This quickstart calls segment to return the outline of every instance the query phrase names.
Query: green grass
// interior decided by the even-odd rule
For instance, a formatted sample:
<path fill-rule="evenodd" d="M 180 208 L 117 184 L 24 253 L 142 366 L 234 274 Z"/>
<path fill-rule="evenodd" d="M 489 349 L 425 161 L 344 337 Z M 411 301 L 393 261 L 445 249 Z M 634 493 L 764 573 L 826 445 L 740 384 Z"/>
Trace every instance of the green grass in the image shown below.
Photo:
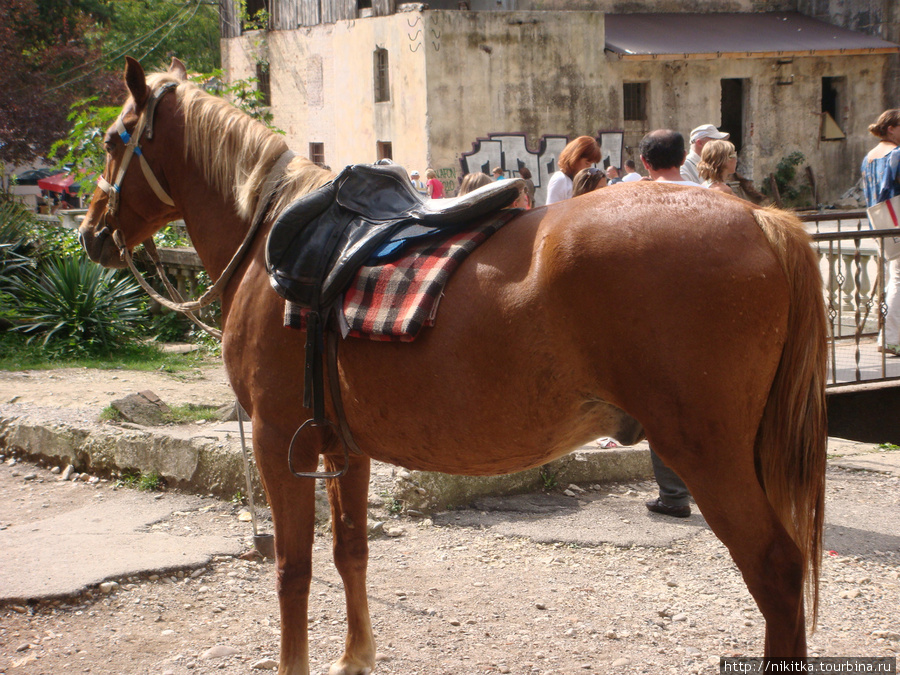
<path fill-rule="evenodd" d="M 143 473 L 136 471 L 129 471 L 124 473 L 121 478 L 117 483 L 120 486 L 131 487 L 143 491 L 161 491 L 164 486 L 163 480 L 157 472 Z"/>
<path fill-rule="evenodd" d="M 25 370 L 43 370 L 67 367 L 106 369 L 119 369 L 176 373 L 193 369 L 203 365 L 218 364 L 219 358 L 213 353 L 203 349 L 186 354 L 163 354 L 155 343 L 135 341 L 100 356 L 90 356 L 66 358 L 49 352 L 36 343 L 26 344 L 27 337 L 14 332 L 0 333 L 0 370 L 14 371 Z"/>
<path fill-rule="evenodd" d="M 117 409 L 110 405 L 105 407 L 101 412 L 99 418 L 102 421 L 107 421 L 112 422 L 122 420 L 122 415 Z"/>
<path fill-rule="evenodd" d="M 217 413 L 219 406 L 202 405 L 194 404 L 185 404 L 187 405 L 174 406 L 170 408 L 170 412 L 163 415 L 167 422 L 171 422 L 177 424 L 182 424 L 200 421 L 218 421 Z"/>

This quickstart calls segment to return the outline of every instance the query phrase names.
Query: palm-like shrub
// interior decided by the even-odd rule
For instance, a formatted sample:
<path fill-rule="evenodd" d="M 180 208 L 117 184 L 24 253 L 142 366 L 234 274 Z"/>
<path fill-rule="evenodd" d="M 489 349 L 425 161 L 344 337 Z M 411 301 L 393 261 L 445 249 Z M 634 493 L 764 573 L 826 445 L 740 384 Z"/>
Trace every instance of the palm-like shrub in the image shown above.
<path fill-rule="evenodd" d="M 15 298 L 18 321 L 17 330 L 31 335 L 29 341 L 41 338 L 43 347 L 49 351 L 66 356 L 86 355 L 107 352 L 134 335 L 140 322 L 146 320 L 142 290 L 134 280 L 117 270 L 104 269 L 83 256 L 73 257 L 48 257 L 38 271 L 31 269 L 19 274 L 11 280 L 11 292 Z"/>
<path fill-rule="evenodd" d="M 14 300 L 10 294 L 12 279 L 31 262 L 25 254 L 26 248 L 26 233 L 31 220 L 30 213 L 22 204 L 7 198 L 0 192 L 0 331 L 11 327 L 11 319 L 15 317 Z"/>

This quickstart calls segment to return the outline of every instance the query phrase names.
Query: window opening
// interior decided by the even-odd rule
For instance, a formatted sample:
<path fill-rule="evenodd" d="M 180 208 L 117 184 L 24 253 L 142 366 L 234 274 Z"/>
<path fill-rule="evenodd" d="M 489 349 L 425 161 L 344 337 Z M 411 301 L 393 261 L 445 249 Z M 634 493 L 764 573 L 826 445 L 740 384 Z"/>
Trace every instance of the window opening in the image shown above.
<path fill-rule="evenodd" d="M 259 62 L 256 65 L 257 87 L 261 95 L 260 104 L 265 107 L 271 106 L 271 95 L 270 78 L 269 63 Z"/>
<path fill-rule="evenodd" d="M 749 90 L 748 80 L 738 78 L 720 79 L 721 85 L 721 93 L 720 114 L 721 124 L 720 129 L 730 134 L 729 140 L 733 143 L 737 152 L 741 151 L 743 144 L 745 109 L 746 98 Z"/>
<path fill-rule="evenodd" d="M 389 69 L 388 50 L 379 48 L 374 51 L 374 64 L 375 102 L 386 102 L 390 100 Z"/>
<path fill-rule="evenodd" d="M 631 83 L 623 83 L 623 112 L 625 121 L 647 121 L 646 107 L 647 91 L 647 83 L 643 82 Z"/>
<path fill-rule="evenodd" d="M 325 167 L 325 156 L 324 143 L 318 142 L 309 142 L 309 160 L 321 167 Z"/>
<path fill-rule="evenodd" d="M 845 105 L 846 77 L 822 77 L 821 109 L 821 119 L 820 136 L 822 140 L 840 140 L 846 138 L 842 128 L 844 122 L 843 107 Z"/>

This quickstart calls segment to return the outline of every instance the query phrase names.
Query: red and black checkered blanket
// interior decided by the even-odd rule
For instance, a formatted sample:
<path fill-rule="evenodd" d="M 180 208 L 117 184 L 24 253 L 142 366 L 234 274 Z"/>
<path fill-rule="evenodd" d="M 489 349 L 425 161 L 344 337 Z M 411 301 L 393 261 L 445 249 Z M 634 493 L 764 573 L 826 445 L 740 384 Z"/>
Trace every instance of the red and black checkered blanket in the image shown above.
<path fill-rule="evenodd" d="M 423 326 L 433 325 L 444 286 L 462 261 L 479 245 L 485 241 L 519 211 L 506 211 L 486 221 L 474 229 L 457 233 L 446 239 L 429 239 L 422 243 L 411 245 L 401 257 L 388 263 L 361 267 L 343 298 L 343 326 L 345 335 L 384 341 L 413 341 Z M 285 325 L 298 328 L 305 327 L 302 310 L 286 300 Z"/>

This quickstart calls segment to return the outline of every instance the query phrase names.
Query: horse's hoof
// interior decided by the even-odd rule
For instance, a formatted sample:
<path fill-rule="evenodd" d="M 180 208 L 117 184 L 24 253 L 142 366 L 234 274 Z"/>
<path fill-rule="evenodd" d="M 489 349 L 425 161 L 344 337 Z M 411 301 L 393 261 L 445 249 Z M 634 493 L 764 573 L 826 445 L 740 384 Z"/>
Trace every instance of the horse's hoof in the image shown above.
<path fill-rule="evenodd" d="M 342 659 L 331 665 L 328 675 L 371 675 L 372 671 L 372 667 L 344 663 Z"/>

